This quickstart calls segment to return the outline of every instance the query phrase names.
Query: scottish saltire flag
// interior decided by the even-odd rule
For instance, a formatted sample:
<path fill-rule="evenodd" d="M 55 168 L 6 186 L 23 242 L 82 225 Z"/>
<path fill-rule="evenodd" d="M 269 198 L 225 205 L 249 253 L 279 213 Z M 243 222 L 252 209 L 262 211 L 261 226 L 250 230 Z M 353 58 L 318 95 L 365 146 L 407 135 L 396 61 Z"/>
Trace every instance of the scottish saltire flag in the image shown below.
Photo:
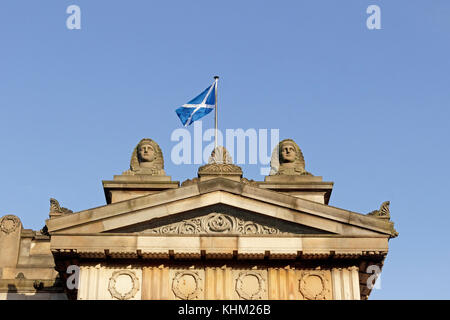
<path fill-rule="evenodd" d="M 184 126 L 188 126 L 197 120 L 203 117 L 209 113 L 214 109 L 216 101 L 215 100 L 216 95 L 217 81 L 213 81 L 215 82 L 200 94 L 186 104 L 176 110 L 177 114 Z"/>

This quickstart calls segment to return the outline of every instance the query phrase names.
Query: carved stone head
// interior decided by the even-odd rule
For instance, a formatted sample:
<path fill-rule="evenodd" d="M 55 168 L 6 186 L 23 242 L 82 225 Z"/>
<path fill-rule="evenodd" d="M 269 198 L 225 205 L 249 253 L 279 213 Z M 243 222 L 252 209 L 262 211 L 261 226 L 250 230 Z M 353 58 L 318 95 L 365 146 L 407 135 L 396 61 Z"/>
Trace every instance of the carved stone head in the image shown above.
<path fill-rule="evenodd" d="M 138 174 L 161 175 L 165 175 L 164 169 L 164 162 L 162 152 L 158 144 L 151 139 L 143 138 L 134 149 L 132 155 L 130 163 L 130 170 L 126 171 L 125 174 Z"/>
<path fill-rule="evenodd" d="M 271 170 L 270 175 L 312 175 L 305 170 L 305 163 L 303 155 L 301 150 L 294 140 L 290 139 L 285 139 L 280 142 L 274 150 L 272 154 L 271 163 Z"/>
<path fill-rule="evenodd" d="M 138 155 L 138 159 L 139 163 L 146 162 L 151 162 L 155 160 L 155 151 L 153 146 L 151 142 L 147 140 L 142 140 L 138 147 L 137 151 Z"/>
<path fill-rule="evenodd" d="M 280 163 L 294 163 L 297 159 L 297 162 L 300 158 L 301 151 L 294 141 L 290 139 L 287 139 L 282 141 L 279 145 L 279 155 Z"/>

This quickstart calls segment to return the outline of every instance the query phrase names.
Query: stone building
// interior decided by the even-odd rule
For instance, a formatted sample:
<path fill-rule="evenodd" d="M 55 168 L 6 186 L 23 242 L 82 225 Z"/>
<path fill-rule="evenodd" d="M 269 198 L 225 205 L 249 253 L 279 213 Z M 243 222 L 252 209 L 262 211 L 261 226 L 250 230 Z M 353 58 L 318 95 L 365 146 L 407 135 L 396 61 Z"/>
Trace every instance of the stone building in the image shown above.
<path fill-rule="evenodd" d="M 306 171 L 302 152 L 295 142 L 289 139 L 281 141 L 272 156 L 270 175 L 262 182 L 245 179 L 240 167 L 233 164 L 226 150 L 221 147 L 214 149 L 208 164 L 198 168 L 198 177 L 180 183 L 165 174 L 163 156 L 159 146 L 152 139 L 142 139 L 133 151 L 129 170 L 109 181 L 102 181 L 107 205 L 74 213 L 63 207 L 54 199 L 50 199 L 50 212 L 44 228 L 39 231 L 24 229 L 18 216 L 6 215 L 0 219 L 0 299 L 251 299 L 368 299 L 372 282 L 369 278 L 375 271 L 381 269 L 388 250 L 388 240 L 398 235 L 390 219 L 389 202 L 383 203 L 380 209 L 366 215 L 330 206 L 329 201 L 334 184 Z"/>

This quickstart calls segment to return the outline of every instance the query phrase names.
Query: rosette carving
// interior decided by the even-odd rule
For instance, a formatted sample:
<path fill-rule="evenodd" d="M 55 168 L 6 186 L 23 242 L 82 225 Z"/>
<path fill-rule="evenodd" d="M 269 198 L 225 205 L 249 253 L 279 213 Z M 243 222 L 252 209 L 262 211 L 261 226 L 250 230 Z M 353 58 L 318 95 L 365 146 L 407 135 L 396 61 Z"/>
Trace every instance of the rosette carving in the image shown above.
<path fill-rule="evenodd" d="M 321 271 L 307 271 L 302 273 L 302 276 L 299 282 L 299 290 L 306 300 L 325 300 L 327 295 L 330 293 L 330 285 L 328 280 Z"/>
<path fill-rule="evenodd" d="M 9 234 L 15 231 L 20 225 L 21 224 L 19 218 L 13 215 L 5 215 L 0 221 L 0 230 L 5 233 L 8 234 Z"/>
<path fill-rule="evenodd" d="M 265 280 L 259 272 L 255 271 L 245 271 L 240 273 L 236 281 L 236 291 L 240 298 L 247 300 L 252 300 L 263 299 L 266 290 L 265 287 Z"/>
<path fill-rule="evenodd" d="M 108 289 L 112 297 L 121 300 L 125 300 L 132 299 L 136 294 L 139 290 L 139 280 L 134 272 L 129 270 L 118 270 L 120 271 L 115 271 L 110 279 Z M 121 292 L 117 287 L 117 281 L 120 276 L 125 276 L 130 278 L 131 289 L 126 292 Z"/>
<path fill-rule="evenodd" d="M 230 217 L 223 214 L 213 214 L 208 217 L 206 224 L 210 231 L 215 232 L 231 232 L 233 228 L 233 221 Z"/>
<path fill-rule="evenodd" d="M 175 296 L 181 299 L 186 300 L 190 300 L 199 298 L 199 296 L 203 289 L 202 280 L 197 271 L 180 271 L 175 273 L 172 283 L 172 290 Z"/>

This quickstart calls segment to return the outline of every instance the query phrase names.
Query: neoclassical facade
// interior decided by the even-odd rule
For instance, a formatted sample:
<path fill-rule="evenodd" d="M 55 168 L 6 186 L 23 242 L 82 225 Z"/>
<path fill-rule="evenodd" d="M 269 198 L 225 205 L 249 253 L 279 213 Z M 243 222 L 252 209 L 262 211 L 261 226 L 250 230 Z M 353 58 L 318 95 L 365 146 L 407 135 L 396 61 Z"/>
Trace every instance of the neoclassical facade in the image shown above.
<path fill-rule="evenodd" d="M 390 218 L 389 202 L 382 203 L 381 208 L 364 215 L 328 205 L 334 184 L 306 171 L 303 155 L 297 144 L 291 139 L 282 140 L 272 155 L 271 172 L 262 182 L 245 179 L 241 167 L 233 164 L 225 148 L 219 147 L 212 154 L 208 163 L 198 169 L 198 176 L 180 183 L 171 179 L 164 170 L 163 154 L 157 143 L 150 139 L 142 139 L 131 154 L 130 169 L 103 183 L 106 205 L 77 212 L 61 207 L 57 200 L 51 198 L 49 217 L 41 231 L 23 229 L 20 219 L 13 215 L 6 215 L 0 219 L 0 299 L 77 299 L 81 300 L 110 299 L 116 300 L 179 299 L 242 299 L 246 300 L 275 299 L 319 300 L 330 299 L 367 299 L 371 291 L 374 272 L 381 269 L 388 250 L 388 240 L 398 235 Z"/>

